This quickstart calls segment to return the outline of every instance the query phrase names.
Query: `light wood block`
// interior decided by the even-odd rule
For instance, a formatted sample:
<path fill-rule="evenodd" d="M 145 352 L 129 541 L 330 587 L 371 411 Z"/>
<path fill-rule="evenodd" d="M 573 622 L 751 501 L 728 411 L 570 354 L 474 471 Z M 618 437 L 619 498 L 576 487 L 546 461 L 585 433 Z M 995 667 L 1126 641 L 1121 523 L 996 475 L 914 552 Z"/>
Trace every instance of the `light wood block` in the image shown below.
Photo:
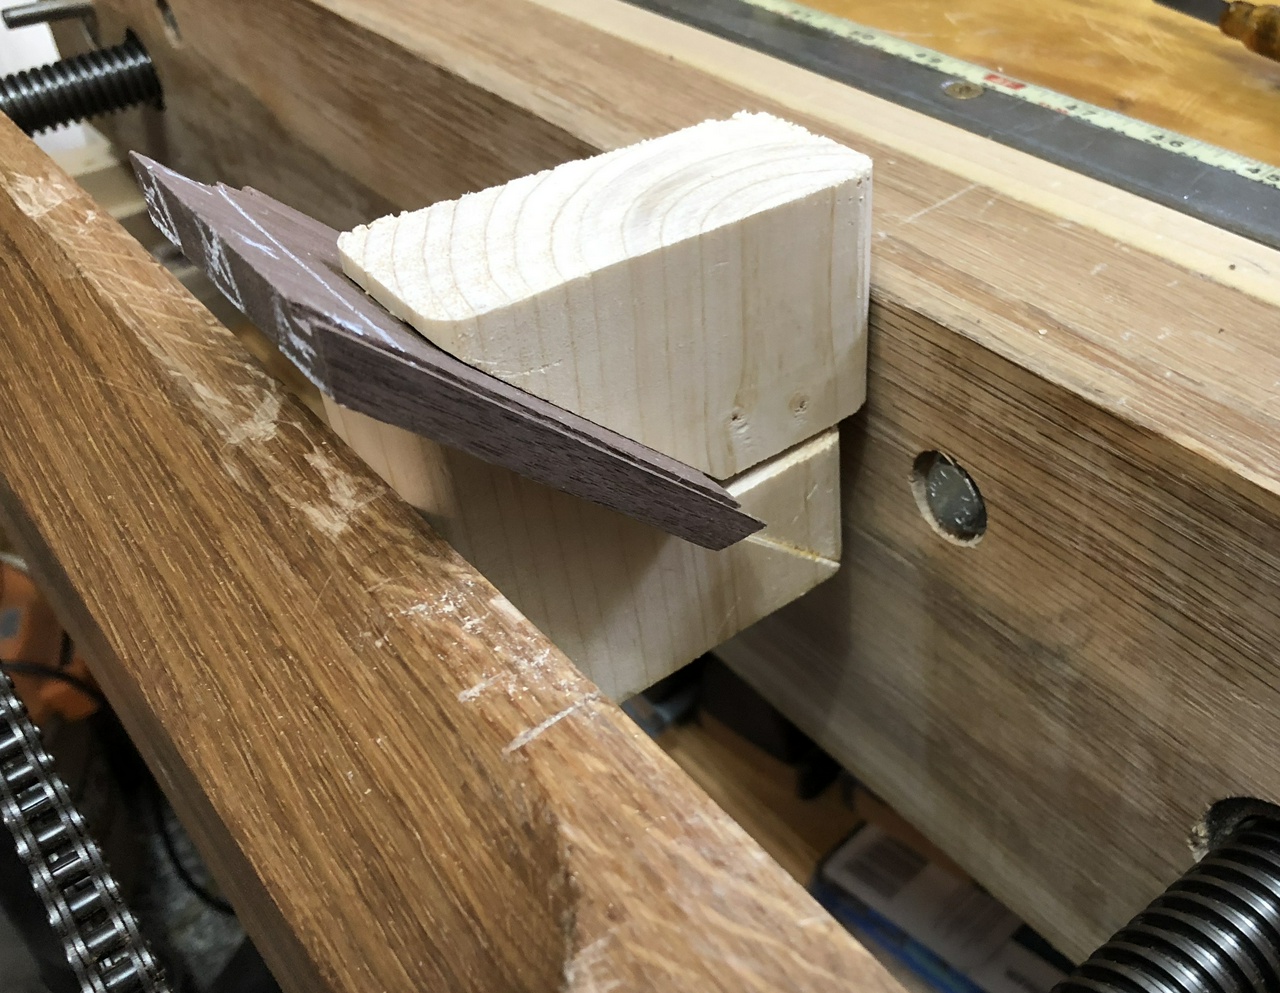
<path fill-rule="evenodd" d="M 744 114 L 709 122 L 417 211 L 382 218 L 340 237 L 344 270 L 381 303 L 448 353 L 490 374 L 723 480 L 824 431 L 859 408 L 865 395 L 865 335 L 868 294 L 871 161 L 866 156 L 767 114 Z"/>
<path fill-rule="evenodd" d="M 840 554 L 838 432 L 832 429 L 731 481 L 726 487 L 748 512 L 766 521 L 766 529 L 722 551 L 709 551 L 604 508 L 537 484 L 516 474 L 324 400 L 331 425 L 405 500 L 425 512 L 430 522 L 608 695 L 618 700 L 644 688 L 835 574 Z"/>

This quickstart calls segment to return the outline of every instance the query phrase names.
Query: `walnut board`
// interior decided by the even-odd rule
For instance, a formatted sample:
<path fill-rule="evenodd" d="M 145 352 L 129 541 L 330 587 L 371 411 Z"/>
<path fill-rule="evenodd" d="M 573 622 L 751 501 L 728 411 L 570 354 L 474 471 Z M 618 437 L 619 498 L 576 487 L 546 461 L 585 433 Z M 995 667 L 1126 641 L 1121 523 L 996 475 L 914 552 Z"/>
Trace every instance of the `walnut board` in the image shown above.
<path fill-rule="evenodd" d="M 898 989 L 882 968 L 503 598 L 250 359 L 232 335 L 15 127 L 0 120 L 0 359 L 7 371 L 0 393 L 0 524 L 35 572 L 277 978 L 289 993 L 448 990 L 478 993 L 674 989 L 739 991 Z"/>
<path fill-rule="evenodd" d="M 760 529 L 763 524 L 742 512 L 722 487 L 703 473 L 563 408 L 536 398 L 447 354 L 390 315 L 341 272 L 337 231 L 258 192 L 199 184 L 147 158 L 134 155 L 134 166 L 154 224 L 192 263 L 203 269 L 228 302 L 257 325 L 310 382 L 336 401 L 580 497 L 611 508 L 704 547 L 723 548 Z"/>
<path fill-rule="evenodd" d="M 1280 430 L 1274 400 L 1279 374 L 1280 256 L 1242 239 L 785 64 L 611 0 L 269 0 L 171 1 L 184 41 L 175 48 L 149 0 L 100 0 L 103 25 L 138 30 L 159 63 L 170 110 L 120 121 L 114 134 L 201 177 L 251 183 L 344 227 L 743 109 L 769 111 L 872 155 L 876 170 L 868 408 L 844 426 L 845 553 L 838 579 L 743 642 L 736 664 L 992 891 L 1069 955 L 1085 955 L 1192 861 L 1186 836 L 1211 801 L 1237 792 L 1280 800 L 1280 772 L 1255 746 L 1280 732 L 1273 606 L 1280 594 Z M 973 473 L 986 498 L 991 530 L 975 548 L 941 541 L 919 514 L 908 485 L 913 462 L 922 449 L 945 450 Z"/>

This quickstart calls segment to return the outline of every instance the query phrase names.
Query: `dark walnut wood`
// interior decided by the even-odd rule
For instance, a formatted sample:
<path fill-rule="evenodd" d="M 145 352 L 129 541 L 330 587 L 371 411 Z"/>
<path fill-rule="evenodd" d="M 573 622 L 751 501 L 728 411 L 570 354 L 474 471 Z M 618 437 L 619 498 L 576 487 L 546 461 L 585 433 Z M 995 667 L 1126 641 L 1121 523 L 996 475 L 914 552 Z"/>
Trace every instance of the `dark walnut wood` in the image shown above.
<path fill-rule="evenodd" d="M 388 313 L 342 272 L 335 230 L 259 192 L 197 183 L 143 156 L 133 158 L 153 222 L 195 264 L 204 269 L 221 292 L 276 344 L 315 386 L 342 405 L 510 469 L 535 481 L 610 508 L 706 548 L 723 549 L 762 528 L 721 486 L 701 472 L 477 370 L 441 350 Z"/>
<path fill-rule="evenodd" d="M 234 337 L 6 120 L 0 124 L 0 524 L 42 580 L 115 706 L 282 985 L 292 993 L 718 990 L 729 992 L 897 990 L 882 969 L 535 629 L 273 380 L 258 371 Z"/>

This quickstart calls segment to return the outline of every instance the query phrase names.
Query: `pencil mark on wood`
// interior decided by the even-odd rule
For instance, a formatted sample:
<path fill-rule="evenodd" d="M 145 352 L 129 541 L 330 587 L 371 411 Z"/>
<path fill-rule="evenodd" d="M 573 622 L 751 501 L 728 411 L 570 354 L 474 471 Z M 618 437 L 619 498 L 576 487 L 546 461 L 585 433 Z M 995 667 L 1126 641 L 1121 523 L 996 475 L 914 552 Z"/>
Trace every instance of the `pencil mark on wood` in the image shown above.
<path fill-rule="evenodd" d="M 944 207 L 977 188 L 977 184 L 970 184 L 962 189 L 908 216 L 902 220 L 901 224 L 911 224 L 932 212 Z"/>

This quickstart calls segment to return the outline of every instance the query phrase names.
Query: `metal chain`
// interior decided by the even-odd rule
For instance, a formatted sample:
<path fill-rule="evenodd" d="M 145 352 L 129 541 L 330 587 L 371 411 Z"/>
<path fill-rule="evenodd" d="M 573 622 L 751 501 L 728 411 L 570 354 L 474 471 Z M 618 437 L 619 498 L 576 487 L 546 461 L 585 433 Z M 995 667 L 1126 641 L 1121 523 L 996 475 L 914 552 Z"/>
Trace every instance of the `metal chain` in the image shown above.
<path fill-rule="evenodd" d="M 7 674 L 0 673 L 0 817 L 15 839 L 18 855 L 27 867 L 53 927 L 63 942 L 67 957 L 84 993 L 171 993 L 171 989 L 138 928 L 66 788 L 56 771 Z"/>

